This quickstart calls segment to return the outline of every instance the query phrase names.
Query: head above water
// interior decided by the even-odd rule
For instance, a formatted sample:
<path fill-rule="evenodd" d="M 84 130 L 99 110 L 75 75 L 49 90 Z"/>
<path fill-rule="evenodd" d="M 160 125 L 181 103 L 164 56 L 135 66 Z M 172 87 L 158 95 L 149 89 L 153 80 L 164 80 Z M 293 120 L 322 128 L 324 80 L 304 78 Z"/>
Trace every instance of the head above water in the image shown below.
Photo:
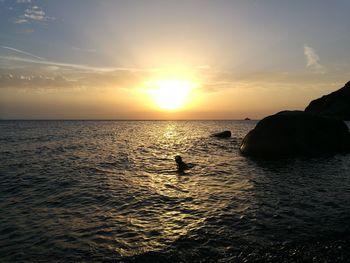
<path fill-rule="evenodd" d="M 178 156 L 175 156 L 175 159 L 176 163 L 182 163 L 183 161 L 182 162 L 182 157 L 180 155 L 176 155 Z"/>

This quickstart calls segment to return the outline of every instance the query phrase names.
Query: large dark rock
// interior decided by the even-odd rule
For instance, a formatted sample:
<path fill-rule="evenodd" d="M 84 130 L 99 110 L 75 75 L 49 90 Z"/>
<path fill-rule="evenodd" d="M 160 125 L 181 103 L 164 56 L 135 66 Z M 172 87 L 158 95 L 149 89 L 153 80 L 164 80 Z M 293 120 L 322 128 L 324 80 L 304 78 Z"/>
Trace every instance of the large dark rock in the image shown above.
<path fill-rule="evenodd" d="M 211 135 L 212 137 L 221 138 L 230 138 L 231 136 L 231 131 L 222 131 L 224 132 L 215 133 Z"/>
<path fill-rule="evenodd" d="M 311 113 L 324 116 L 333 117 L 339 118 L 343 120 L 350 120 L 350 82 L 347 82 L 344 87 L 334 92 L 312 101 L 306 108 L 305 111 Z"/>
<path fill-rule="evenodd" d="M 279 157 L 305 155 L 316 155 L 324 153 L 349 152 L 350 148 L 350 136 L 349 129 L 343 121 L 336 119 L 315 115 L 301 111 L 285 111 L 269 116 L 258 122 L 255 128 L 246 135 L 240 147 L 240 151 L 244 154 L 253 156 L 268 157 Z"/>

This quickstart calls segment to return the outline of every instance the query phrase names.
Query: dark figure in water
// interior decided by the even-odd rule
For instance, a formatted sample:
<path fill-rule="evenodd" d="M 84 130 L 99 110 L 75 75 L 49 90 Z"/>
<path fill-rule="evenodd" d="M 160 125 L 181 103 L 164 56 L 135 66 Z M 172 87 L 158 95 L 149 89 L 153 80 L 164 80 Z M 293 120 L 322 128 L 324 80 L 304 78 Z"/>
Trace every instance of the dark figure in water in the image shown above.
<path fill-rule="evenodd" d="M 180 172 L 184 172 L 184 170 L 186 170 L 190 168 L 189 165 L 188 165 L 184 162 L 182 161 L 182 157 L 178 155 L 176 156 L 175 157 L 175 161 L 177 164 L 177 170 Z"/>

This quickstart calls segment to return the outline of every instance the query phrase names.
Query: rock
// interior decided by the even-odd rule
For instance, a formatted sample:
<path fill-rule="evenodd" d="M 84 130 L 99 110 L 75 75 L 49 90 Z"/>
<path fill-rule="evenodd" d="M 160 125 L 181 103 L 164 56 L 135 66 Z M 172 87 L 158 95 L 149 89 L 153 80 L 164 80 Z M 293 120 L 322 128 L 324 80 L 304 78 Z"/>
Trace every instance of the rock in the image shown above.
<path fill-rule="evenodd" d="M 247 116 L 244 120 L 248 121 L 252 119 L 249 118 Z"/>
<path fill-rule="evenodd" d="M 316 155 L 326 153 L 346 152 L 350 151 L 350 136 L 349 129 L 343 121 L 336 119 L 315 115 L 301 111 L 285 111 L 266 117 L 257 124 L 255 128 L 248 133 L 243 140 L 240 149 L 243 154 L 262 157 L 280 157 L 304 155 Z"/>
<path fill-rule="evenodd" d="M 324 116 L 333 117 L 339 118 L 343 120 L 350 120 L 350 82 L 347 82 L 344 87 L 334 92 L 312 101 L 306 108 L 305 111 L 311 113 Z"/>
<path fill-rule="evenodd" d="M 231 136 L 231 131 L 225 131 L 217 133 L 211 135 L 212 137 L 223 138 L 230 138 Z"/>

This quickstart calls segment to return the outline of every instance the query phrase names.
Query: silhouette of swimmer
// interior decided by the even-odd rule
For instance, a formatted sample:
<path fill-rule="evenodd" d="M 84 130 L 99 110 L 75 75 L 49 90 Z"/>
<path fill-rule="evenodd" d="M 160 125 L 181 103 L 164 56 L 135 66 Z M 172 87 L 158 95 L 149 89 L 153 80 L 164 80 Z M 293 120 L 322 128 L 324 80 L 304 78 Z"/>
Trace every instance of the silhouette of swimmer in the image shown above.
<path fill-rule="evenodd" d="M 186 163 L 182 161 L 182 157 L 178 155 L 176 156 L 175 157 L 175 161 L 177 164 L 177 170 L 180 172 L 185 172 L 183 171 L 191 168 L 195 165 L 190 163 L 188 164 L 186 164 Z"/>

